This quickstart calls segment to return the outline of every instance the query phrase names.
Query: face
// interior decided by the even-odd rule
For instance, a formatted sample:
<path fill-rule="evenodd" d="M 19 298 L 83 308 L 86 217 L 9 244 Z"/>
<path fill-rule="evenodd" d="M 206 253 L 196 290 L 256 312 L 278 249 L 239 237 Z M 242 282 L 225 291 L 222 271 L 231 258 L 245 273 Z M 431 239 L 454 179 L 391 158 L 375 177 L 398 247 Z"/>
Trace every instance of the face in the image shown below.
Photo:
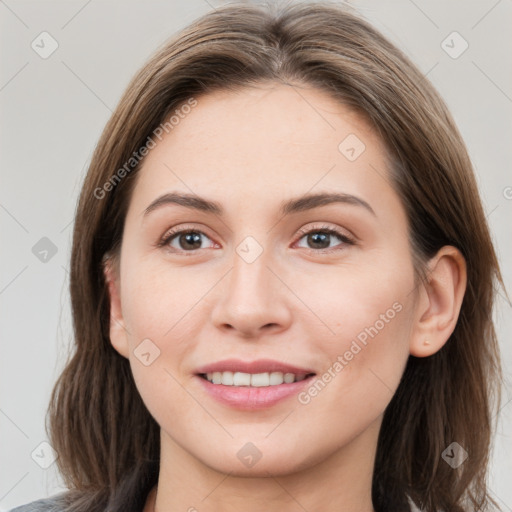
<path fill-rule="evenodd" d="M 397 387 L 409 354 L 409 342 L 414 316 L 414 276 L 405 211 L 389 179 L 384 146 L 363 119 L 321 91 L 274 84 L 265 84 L 236 92 L 218 92 L 197 98 L 197 104 L 147 155 L 138 177 L 126 218 L 112 308 L 111 340 L 116 350 L 129 359 L 137 387 L 150 413 L 161 427 L 163 446 L 184 452 L 209 468 L 241 475 L 285 474 L 312 466 L 351 449 L 360 439 L 370 448 L 375 445 L 382 415 Z"/>

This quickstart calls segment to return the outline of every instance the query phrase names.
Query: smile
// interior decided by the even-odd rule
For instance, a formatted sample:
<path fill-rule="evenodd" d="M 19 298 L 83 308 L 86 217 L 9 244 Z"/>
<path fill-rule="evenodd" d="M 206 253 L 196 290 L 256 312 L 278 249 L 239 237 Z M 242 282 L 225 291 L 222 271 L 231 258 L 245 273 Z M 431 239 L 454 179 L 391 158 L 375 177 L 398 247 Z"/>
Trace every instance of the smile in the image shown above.
<path fill-rule="evenodd" d="M 249 373 L 225 371 L 223 372 L 210 372 L 199 375 L 211 383 L 216 385 L 233 386 L 262 387 L 277 386 L 301 381 L 313 374 L 298 373 L 300 374 L 277 372 Z"/>

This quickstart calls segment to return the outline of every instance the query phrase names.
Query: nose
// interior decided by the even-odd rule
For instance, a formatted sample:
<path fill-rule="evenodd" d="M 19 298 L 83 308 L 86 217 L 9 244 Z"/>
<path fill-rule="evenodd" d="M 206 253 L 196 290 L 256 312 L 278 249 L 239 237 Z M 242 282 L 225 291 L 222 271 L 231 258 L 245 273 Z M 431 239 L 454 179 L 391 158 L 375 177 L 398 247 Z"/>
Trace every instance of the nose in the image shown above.
<path fill-rule="evenodd" d="M 231 271 L 227 274 L 219 285 L 216 291 L 215 305 L 212 312 L 212 320 L 215 326 L 222 331 L 235 333 L 244 338 L 257 338 L 263 335 L 274 334 L 287 329 L 291 323 L 292 315 L 289 302 L 293 295 L 284 284 L 278 268 L 270 260 L 264 251 L 256 260 L 250 263 L 246 261 L 235 252 Z"/>

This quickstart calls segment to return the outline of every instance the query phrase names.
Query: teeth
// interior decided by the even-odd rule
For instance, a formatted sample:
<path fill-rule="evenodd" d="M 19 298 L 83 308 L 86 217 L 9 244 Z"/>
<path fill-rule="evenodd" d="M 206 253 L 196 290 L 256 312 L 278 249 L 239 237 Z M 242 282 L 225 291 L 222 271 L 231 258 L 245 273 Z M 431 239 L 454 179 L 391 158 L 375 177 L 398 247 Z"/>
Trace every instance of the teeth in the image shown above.
<path fill-rule="evenodd" d="M 270 377 L 269 373 L 260 373 L 258 374 L 252 374 L 250 378 L 251 380 L 250 382 L 251 386 L 256 387 L 268 387 L 270 384 Z"/>
<path fill-rule="evenodd" d="M 247 373 L 237 372 L 235 372 L 233 376 L 233 385 L 236 386 L 250 386 L 251 384 L 251 375 Z"/>
<path fill-rule="evenodd" d="M 239 372 L 227 372 L 215 372 L 207 373 L 206 376 L 207 380 L 214 384 L 219 384 L 233 386 L 265 387 L 291 383 L 303 380 L 306 378 L 306 374 L 299 374 L 276 372 L 270 372 L 254 374 Z"/>
<path fill-rule="evenodd" d="M 284 382 L 286 383 L 290 383 L 294 382 L 295 378 L 295 375 L 291 373 L 285 373 L 284 376 Z"/>
<path fill-rule="evenodd" d="M 269 384 L 272 385 L 279 385 L 283 383 L 284 382 L 283 375 L 281 372 L 273 372 L 269 374 Z"/>

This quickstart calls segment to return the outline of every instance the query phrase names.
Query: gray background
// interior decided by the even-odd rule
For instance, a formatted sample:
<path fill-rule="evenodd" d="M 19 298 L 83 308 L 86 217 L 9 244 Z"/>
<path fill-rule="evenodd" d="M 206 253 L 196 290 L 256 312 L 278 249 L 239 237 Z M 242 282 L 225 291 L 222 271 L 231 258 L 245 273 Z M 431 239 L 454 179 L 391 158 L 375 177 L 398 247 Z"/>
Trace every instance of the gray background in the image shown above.
<path fill-rule="evenodd" d="M 45 441 L 44 416 L 52 387 L 63 365 L 72 335 L 67 287 L 72 223 L 77 194 L 97 139 L 132 75 L 160 44 L 180 28 L 223 2 L 189 1 L 30 1 L 0 0 L 1 74 L 0 78 L 1 152 L 0 221 L 1 231 L 0 300 L 1 322 L 0 401 L 0 511 L 61 491 L 55 463 L 44 469 L 37 465 L 51 463 L 51 450 L 39 444 Z M 500 260 L 507 288 L 511 290 L 512 276 L 507 261 L 512 261 L 512 175 L 510 171 L 512 132 L 512 0 L 446 1 L 407 0 L 387 1 L 356 0 L 351 3 L 408 54 L 435 85 L 448 104 L 463 135 L 476 168 L 478 181 Z M 512 394 L 510 385 L 505 389 L 492 464 L 490 491 L 506 511 L 512 511 L 512 428 Z M 496 317 L 508 383 L 512 366 L 510 306 L 501 298 Z M 43 30 L 49 32 L 60 46 L 47 60 L 40 57 L 30 46 Z M 451 32 L 457 31 L 470 46 L 459 58 L 451 58 L 441 45 Z M 48 237 L 57 252 L 53 255 L 31 250 L 44 237 Z M 448 39 L 452 54 L 462 48 L 462 40 Z"/>

